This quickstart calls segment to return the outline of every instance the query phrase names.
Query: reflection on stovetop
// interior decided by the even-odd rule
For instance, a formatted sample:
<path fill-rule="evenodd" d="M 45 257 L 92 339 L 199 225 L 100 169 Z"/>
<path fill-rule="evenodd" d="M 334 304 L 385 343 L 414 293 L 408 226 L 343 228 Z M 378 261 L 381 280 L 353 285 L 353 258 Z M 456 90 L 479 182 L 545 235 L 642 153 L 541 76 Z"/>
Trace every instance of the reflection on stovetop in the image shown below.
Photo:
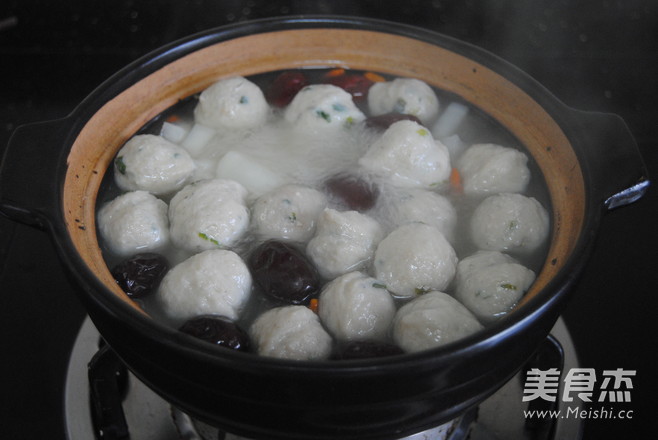
<path fill-rule="evenodd" d="M 173 407 L 131 374 L 102 340 L 90 319 L 85 319 L 77 338 L 70 359 L 66 382 L 65 415 L 68 440 L 104 439 L 115 440 L 126 438 L 138 440 L 250 440 L 230 433 L 226 433 L 196 420 Z M 523 402 L 526 369 L 522 370 L 494 394 L 475 408 L 453 421 L 398 440 L 508 440 L 525 440 L 580 439 L 582 429 L 581 422 L 578 418 L 551 418 L 535 419 L 527 417 L 523 411 L 535 409 L 532 402 Z M 542 369 L 555 368 L 562 372 L 578 367 L 578 361 L 571 337 L 563 321 L 559 319 L 544 345 L 538 349 L 533 366 Z M 552 409 L 566 411 L 565 403 L 557 402 Z M 581 404 L 573 401 L 569 406 L 571 411 L 580 410 Z"/>

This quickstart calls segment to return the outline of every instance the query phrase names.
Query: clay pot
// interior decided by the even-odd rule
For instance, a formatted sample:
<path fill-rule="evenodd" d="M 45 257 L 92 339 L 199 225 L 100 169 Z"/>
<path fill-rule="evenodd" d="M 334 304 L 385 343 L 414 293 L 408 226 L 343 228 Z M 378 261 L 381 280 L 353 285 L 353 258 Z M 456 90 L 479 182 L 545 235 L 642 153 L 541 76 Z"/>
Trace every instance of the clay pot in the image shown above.
<path fill-rule="evenodd" d="M 64 265 L 80 287 L 80 296 L 99 332 L 135 375 L 167 399 L 191 415 L 228 430 L 254 438 L 283 439 L 386 439 L 421 431 L 456 417 L 493 393 L 522 367 L 551 329 L 589 255 L 603 212 L 641 198 L 648 185 L 646 170 L 634 142 L 622 120 L 614 115 L 585 113 L 568 108 L 527 75 L 502 60 L 478 48 L 432 32 L 398 24 L 351 18 L 304 17 L 250 22 L 210 31 L 169 45 L 141 59 L 111 77 L 62 120 L 17 128 L 1 166 L 1 211 L 15 220 L 47 229 L 53 237 Z M 198 93 L 220 78 L 288 69 L 340 66 L 420 79 L 431 85 L 457 95 L 488 114 L 524 144 L 543 174 L 550 194 L 552 230 L 548 256 L 532 288 L 509 316 L 473 336 L 433 350 L 382 359 L 335 362 L 299 362 L 265 358 L 221 349 L 190 338 L 151 319 L 124 294 L 112 278 L 101 253 L 95 227 L 96 198 L 103 179 L 118 149 L 148 121 L 185 97 Z"/>

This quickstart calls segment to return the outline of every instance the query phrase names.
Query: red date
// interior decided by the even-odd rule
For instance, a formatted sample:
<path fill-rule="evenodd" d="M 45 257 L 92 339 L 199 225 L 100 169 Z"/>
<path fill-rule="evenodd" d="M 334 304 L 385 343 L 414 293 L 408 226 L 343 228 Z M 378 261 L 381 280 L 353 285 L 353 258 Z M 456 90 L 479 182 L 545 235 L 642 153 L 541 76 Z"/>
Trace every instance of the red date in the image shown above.
<path fill-rule="evenodd" d="M 350 174 L 342 174 L 329 178 L 325 183 L 325 188 L 328 193 L 340 202 L 344 204 L 350 209 L 362 212 L 372 208 L 375 204 L 379 193 L 378 188 L 373 184 Z"/>
<path fill-rule="evenodd" d="M 249 264 L 254 282 L 263 289 L 265 294 L 277 300 L 292 304 L 307 304 L 312 296 L 318 292 L 320 287 L 320 278 L 316 269 L 303 253 L 287 243 L 271 240 L 260 245 L 249 258 Z"/>
<path fill-rule="evenodd" d="M 169 268 L 169 262 L 162 256 L 155 253 L 142 253 L 134 256 L 120 263 L 113 268 L 111 272 L 117 283 L 127 295 L 133 298 L 140 298 L 148 296 L 155 292 L 164 276 Z"/>
<path fill-rule="evenodd" d="M 340 87 L 351 94 L 355 102 L 363 101 L 367 96 L 369 89 L 374 83 L 374 82 L 359 74 L 344 74 L 334 76 L 327 77 L 327 83 Z"/>
<path fill-rule="evenodd" d="M 368 117 L 365 121 L 365 125 L 369 128 L 380 130 L 386 130 L 392 124 L 401 120 L 410 120 L 422 125 L 422 122 L 415 116 L 409 114 L 397 113 L 388 113 L 381 115 Z"/>
<path fill-rule="evenodd" d="M 273 106 L 281 108 L 287 106 L 297 93 L 310 83 L 304 74 L 300 72 L 288 71 L 280 74 L 272 83 L 266 91 L 265 95 L 268 102 Z"/>
<path fill-rule="evenodd" d="M 207 315 L 203 315 L 191 319 L 185 322 L 179 329 L 182 332 L 216 345 L 227 348 L 240 351 L 249 351 L 250 347 L 250 340 L 248 334 L 233 321 L 228 318 L 223 316 Z"/>

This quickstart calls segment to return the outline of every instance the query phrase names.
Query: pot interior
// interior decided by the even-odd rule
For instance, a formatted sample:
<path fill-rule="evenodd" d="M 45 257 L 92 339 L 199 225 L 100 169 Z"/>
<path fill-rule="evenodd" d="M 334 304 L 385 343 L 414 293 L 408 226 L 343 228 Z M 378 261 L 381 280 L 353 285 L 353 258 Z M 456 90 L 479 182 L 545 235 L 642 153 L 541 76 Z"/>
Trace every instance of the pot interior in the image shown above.
<path fill-rule="evenodd" d="M 433 86 L 455 94 L 489 115 L 516 137 L 532 156 L 542 172 L 547 185 L 552 207 L 552 233 L 547 258 L 534 284 L 519 306 L 538 294 L 565 265 L 579 238 L 584 221 L 585 191 L 583 175 L 572 147 L 560 127 L 541 105 L 508 79 L 467 57 L 432 44 L 403 36 L 374 31 L 333 29 L 300 29 L 261 33 L 220 42 L 193 52 L 165 65 L 124 90 L 107 102 L 85 123 L 70 150 L 63 194 L 64 214 L 67 230 L 77 251 L 88 266 L 116 297 L 142 312 L 116 284 L 105 263 L 97 239 L 95 222 L 96 198 L 104 176 L 121 146 L 147 122 L 180 100 L 203 90 L 221 78 L 238 75 L 245 76 L 279 70 L 316 67 L 344 67 L 420 79 Z"/>

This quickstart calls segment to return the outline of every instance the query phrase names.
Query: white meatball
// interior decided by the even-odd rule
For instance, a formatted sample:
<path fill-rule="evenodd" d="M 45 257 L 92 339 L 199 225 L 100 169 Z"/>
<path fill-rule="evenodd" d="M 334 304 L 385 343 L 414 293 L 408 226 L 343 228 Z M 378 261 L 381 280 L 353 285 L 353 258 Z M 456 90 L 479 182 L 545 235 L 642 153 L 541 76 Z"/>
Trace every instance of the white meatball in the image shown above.
<path fill-rule="evenodd" d="M 133 136 L 119 151 L 114 162 L 114 174 L 117 185 L 125 191 L 142 190 L 150 192 L 156 195 L 165 195 L 178 190 L 190 181 L 196 168 L 195 163 L 186 150 L 159 136 L 147 134 Z"/>
<path fill-rule="evenodd" d="M 501 193 L 488 197 L 480 203 L 473 213 L 470 226 L 473 241 L 475 245 L 484 250 L 513 251 L 531 251 L 536 249 L 546 241 L 549 233 L 549 216 L 547 211 L 536 199 L 519 194 L 507 193 Z"/>
<path fill-rule="evenodd" d="M 393 323 L 393 337 L 396 343 L 404 350 L 408 352 L 415 352 L 433 348 L 456 341 L 474 333 L 483 328 L 472 313 L 458 301 L 446 293 L 433 291 L 416 298 L 399 309 L 395 316 Z"/>
<path fill-rule="evenodd" d="M 522 152 L 515 149 L 494 144 L 475 144 L 468 148 L 458 160 L 457 165 L 462 178 L 464 193 L 477 195 L 482 194 L 507 192 L 520 193 L 525 191 L 530 180 L 530 171 L 527 165 L 528 157 Z"/>
<path fill-rule="evenodd" d="M 172 242 L 177 246 L 190 252 L 195 252 L 222 247 L 226 248 L 234 246 L 245 233 L 249 226 L 249 212 L 245 202 L 247 191 L 243 186 L 234 181 L 219 179 L 199 181 L 186 186 L 173 197 L 170 203 L 169 210 L 170 229 Z"/>
<path fill-rule="evenodd" d="M 404 120 L 393 123 L 377 140 L 372 143 L 363 157 L 359 160 L 359 164 L 366 170 L 376 175 L 389 179 L 393 185 L 403 187 L 422 187 L 426 188 L 435 187 L 447 181 L 450 175 L 451 167 L 448 149 L 439 141 L 434 139 L 430 131 L 414 121 Z"/>
<path fill-rule="evenodd" d="M 258 198 L 253 205 L 253 220 L 255 232 L 263 238 L 271 238 L 291 241 L 306 242 L 313 236 L 318 218 L 327 205 L 327 198 L 323 193 L 314 189 L 300 185 L 291 184 L 276 189 Z"/>
<path fill-rule="evenodd" d="M 249 129 L 258 127 L 266 122 L 270 109 L 262 91 L 257 85 L 242 77 L 230 77 L 219 81 L 207 88 L 200 94 L 198 103 L 194 113 L 197 122 L 211 127 L 229 129 Z"/>
<path fill-rule="evenodd" d="M 305 306 L 286 306 L 268 310 L 258 317 L 250 327 L 249 333 L 259 355 L 286 359 L 301 360 L 321 360 L 329 357 L 332 347 L 332 338 L 324 329 L 317 315 Z"/>
<path fill-rule="evenodd" d="M 381 241 L 375 253 L 374 265 L 375 277 L 385 283 L 389 291 L 401 297 L 411 297 L 432 290 L 443 290 L 448 287 L 455 274 L 458 260 L 455 251 L 441 232 L 435 227 L 421 223 L 410 223 L 401 226 L 393 231 Z"/>
<path fill-rule="evenodd" d="M 409 189 L 411 190 L 397 191 L 385 197 L 385 214 L 391 224 L 396 227 L 408 223 L 419 222 L 434 226 L 441 231 L 448 240 L 452 241 L 454 237 L 454 233 L 457 221 L 457 212 L 455 208 L 448 198 L 436 192 L 420 189 Z"/>
<path fill-rule="evenodd" d="M 192 256 L 173 267 L 164 277 L 159 288 L 157 298 L 166 314 L 171 318 L 180 321 L 204 314 L 213 314 L 225 316 L 231 319 L 237 319 L 251 293 L 252 278 L 246 265 L 238 255 L 232 251 L 220 249 L 201 252 Z"/>
<path fill-rule="evenodd" d="M 157 251 L 169 243 L 169 226 L 167 218 L 167 204 L 146 191 L 135 191 L 122 194 L 102 207 L 98 213 L 98 222 L 100 234 L 112 252 L 121 256 L 129 256 L 138 252 Z"/>
<path fill-rule="evenodd" d="M 479 251 L 460 261 L 457 268 L 455 298 L 463 304 L 479 319 L 483 322 L 491 322 L 507 314 L 517 303 L 533 282 L 535 278 L 534 272 L 518 263 L 515 259 L 497 251 Z"/>
<path fill-rule="evenodd" d="M 360 272 L 355 271 L 343 275 L 326 285 L 319 298 L 319 315 L 322 322 L 333 336 L 339 340 L 381 340 L 387 337 L 389 328 L 396 311 L 393 299 L 382 283 Z"/>
<path fill-rule="evenodd" d="M 370 110 L 373 115 L 379 115 L 394 112 L 408 114 L 415 116 L 424 124 L 428 124 L 434 121 L 438 115 L 439 103 L 437 96 L 428 84 L 420 80 L 411 78 L 398 78 L 391 81 L 375 83 L 369 90 L 368 95 L 368 105 Z"/>
<path fill-rule="evenodd" d="M 462 282 L 467 278 L 475 274 L 484 267 L 505 263 L 515 262 L 516 261 L 513 257 L 498 251 L 492 251 L 480 250 L 460 260 L 458 264 L 458 269 L 455 278 L 455 282 L 457 285 Z"/>
<path fill-rule="evenodd" d="M 330 279 L 354 270 L 359 270 L 365 267 L 371 260 L 376 247 L 383 237 L 383 230 L 377 221 L 367 215 L 354 211 L 340 212 L 334 209 L 326 208 L 318 219 L 316 235 L 309 242 L 306 250 L 307 254 L 323 277 Z"/>
<path fill-rule="evenodd" d="M 365 119 L 365 115 L 354 104 L 351 94 L 339 87 L 328 84 L 316 84 L 304 88 L 297 93 L 285 110 L 284 115 L 285 120 L 297 127 L 306 130 L 323 130 L 329 127 L 348 127 Z"/>

